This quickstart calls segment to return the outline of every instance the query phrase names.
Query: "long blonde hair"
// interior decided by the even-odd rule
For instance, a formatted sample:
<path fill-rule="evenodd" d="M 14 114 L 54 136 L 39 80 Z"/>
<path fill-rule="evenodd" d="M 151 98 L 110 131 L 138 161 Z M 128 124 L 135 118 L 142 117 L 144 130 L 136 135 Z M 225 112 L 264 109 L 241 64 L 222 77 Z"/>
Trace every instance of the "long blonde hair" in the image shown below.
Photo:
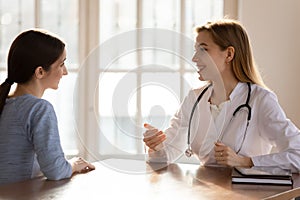
<path fill-rule="evenodd" d="M 232 61 L 232 66 L 235 77 L 241 82 L 248 82 L 252 83 L 257 84 L 265 88 L 267 88 L 262 78 L 256 65 L 252 54 L 251 45 L 247 35 L 246 31 L 239 22 L 234 20 L 228 19 L 223 19 L 216 21 L 212 22 L 208 22 L 208 23 L 202 26 L 196 28 L 196 32 L 198 33 L 202 31 L 208 31 L 211 35 L 214 42 L 223 50 L 231 46 L 235 48 L 235 53 L 234 57 Z"/>

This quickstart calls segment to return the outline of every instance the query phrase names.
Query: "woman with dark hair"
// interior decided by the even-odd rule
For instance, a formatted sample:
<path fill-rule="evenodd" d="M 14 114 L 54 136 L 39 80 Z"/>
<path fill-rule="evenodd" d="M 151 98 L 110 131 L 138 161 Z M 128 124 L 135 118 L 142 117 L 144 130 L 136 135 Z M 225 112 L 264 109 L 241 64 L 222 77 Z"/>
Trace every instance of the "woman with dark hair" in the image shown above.
<path fill-rule="evenodd" d="M 81 158 L 76 157 L 70 160 L 66 160 L 60 142 L 56 115 L 52 105 L 47 101 L 41 98 L 45 90 L 49 88 L 53 89 L 57 89 L 60 80 L 63 76 L 68 74 L 65 64 L 66 56 L 65 44 L 57 37 L 45 31 L 39 30 L 29 30 L 18 35 L 11 45 L 8 56 L 8 72 L 7 79 L 0 85 L 0 184 L 10 183 L 30 179 L 36 177 L 41 171 L 49 180 L 58 180 L 71 177 L 73 173 L 86 172 L 95 168 L 93 165 Z M 17 83 L 15 91 L 9 96 L 11 85 Z"/>
<path fill-rule="evenodd" d="M 178 158 L 185 152 L 187 156 L 195 155 L 203 165 L 224 165 L 233 167 L 238 166 L 248 167 L 257 166 L 276 166 L 289 168 L 294 172 L 300 171 L 300 131 L 286 116 L 278 101 L 277 96 L 265 86 L 254 60 L 249 39 L 245 29 L 237 20 L 223 19 L 204 24 L 196 29 L 195 53 L 192 59 L 196 64 L 200 80 L 208 83 L 203 87 L 191 90 L 170 122 L 170 127 L 163 132 L 145 123 L 146 130 L 144 141 L 149 148 L 150 161 L 167 161 L 172 162 Z"/>

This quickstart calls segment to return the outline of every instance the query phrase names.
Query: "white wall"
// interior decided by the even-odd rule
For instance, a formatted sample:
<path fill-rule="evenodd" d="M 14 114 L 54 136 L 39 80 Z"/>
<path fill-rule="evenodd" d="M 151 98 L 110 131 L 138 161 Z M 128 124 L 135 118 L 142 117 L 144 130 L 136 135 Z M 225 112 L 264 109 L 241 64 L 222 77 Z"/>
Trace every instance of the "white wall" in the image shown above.
<path fill-rule="evenodd" d="M 254 55 L 257 63 L 261 70 L 266 83 L 277 95 L 280 103 L 289 118 L 300 128 L 300 0 L 238 0 L 238 19 L 240 20 L 247 30 L 252 43 Z"/>

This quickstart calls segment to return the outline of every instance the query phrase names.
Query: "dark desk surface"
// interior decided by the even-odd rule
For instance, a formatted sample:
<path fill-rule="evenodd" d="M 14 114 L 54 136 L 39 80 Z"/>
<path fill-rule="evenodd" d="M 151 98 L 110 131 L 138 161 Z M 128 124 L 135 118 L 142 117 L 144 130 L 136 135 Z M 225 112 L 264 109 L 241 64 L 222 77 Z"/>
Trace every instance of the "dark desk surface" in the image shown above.
<path fill-rule="evenodd" d="M 294 174 L 294 186 L 249 185 L 231 184 L 231 169 L 219 167 L 202 167 L 198 165 L 186 164 L 171 164 L 165 168 L 159 165 L 148 166 L 144 161 L 117 159 L 110 159 L 103 162 L 96 162 L 96 170 L 85 174 L 78 174 L 69 179 L 58 181 L 49 181 L 42 177 L 28 181 L 0 186 L 0 199 L 28 199 L 32 200 L 39 199 L 62 199 L 66 200 L 71 199 L 166 199 L 210 199 L 220 199 L 224 200 L 228 199 L 232 200 L 237 199 L 261 199 L 287 191 L 300 186 L 300 178 L 298 174 Z M 119 168 L 113 167 L 118 165 Z"/>

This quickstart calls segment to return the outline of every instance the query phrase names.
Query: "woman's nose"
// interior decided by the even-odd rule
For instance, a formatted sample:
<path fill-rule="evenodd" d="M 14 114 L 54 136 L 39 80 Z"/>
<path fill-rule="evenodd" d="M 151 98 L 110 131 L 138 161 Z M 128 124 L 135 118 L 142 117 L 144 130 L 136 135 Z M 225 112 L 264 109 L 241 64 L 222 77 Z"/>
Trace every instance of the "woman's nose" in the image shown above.
<path fill-rule="evenodd" d="M 196 57 L 196 53 L 195 53 L 192 58 L 192 59 L 193 62 L 197 62 L 198 60 L 197 55 Z"/>
<path fill-rule="evenodd" d="M 67 75 L 68 73 L 66 66 L 65 68 L 64 66 L 63 75 Z"/>

